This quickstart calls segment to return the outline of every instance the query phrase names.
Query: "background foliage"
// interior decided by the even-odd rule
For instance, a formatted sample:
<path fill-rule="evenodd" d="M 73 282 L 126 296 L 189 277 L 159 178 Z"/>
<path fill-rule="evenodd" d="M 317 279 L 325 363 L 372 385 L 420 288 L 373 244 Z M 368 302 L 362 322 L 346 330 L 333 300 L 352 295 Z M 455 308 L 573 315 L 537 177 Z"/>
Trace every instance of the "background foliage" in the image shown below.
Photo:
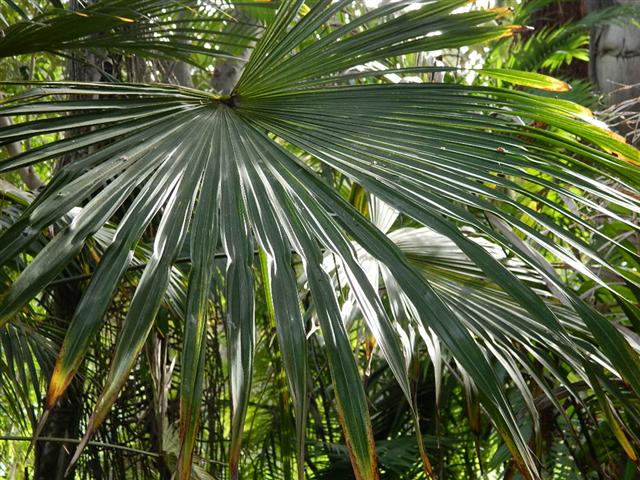
<path fill-rule="evenodd" d="M 175 473 L 201 479 L 234 477 L 238 467 L 243 478 L 375 478 L 377 461 L 381 478 L 636 478 L 639 422 L 638 328 L 638 152 L 578 103 L 597 111 L 602 104 L 592 84 L 571 69 L 588 59 L 589 30 L 596 25 L 637 18 L 637 9 L 614 7 L 528 31 L 551 0 L 486 6 L 451 0 L 371 4 L 356 2 L 242 2 L 108 1 L 90 2 L 3 2 L 0 8 L 3 94 L 1 142 L 0 281 L 2 285 L 0 356 L 0 475 L 9 478 L 62 478 L 77 443 L 87 444 L 70 473 L 78 478 L 170 478 Z M 42 439 L 28 449 L 34 431 Z"/>

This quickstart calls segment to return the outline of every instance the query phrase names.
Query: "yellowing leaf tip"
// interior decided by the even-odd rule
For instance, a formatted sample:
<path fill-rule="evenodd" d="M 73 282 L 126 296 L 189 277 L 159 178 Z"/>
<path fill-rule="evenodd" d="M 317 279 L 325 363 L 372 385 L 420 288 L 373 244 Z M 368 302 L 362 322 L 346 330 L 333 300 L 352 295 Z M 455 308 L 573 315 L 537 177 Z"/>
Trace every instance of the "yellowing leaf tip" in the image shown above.
<path fill-rule="evenodd" d="M 534 27 L 529 26 L 525 25 L 511 25 L 509 28 L 512 33 L 516 33 L 535 30 Z"/>
<path fill-rule="evenodd" d="M 549 85 L 541 89 L 548 91 L 557 92 L 566 92 L 571 90 L 571 86 L 566 82 L 552 77 L 548 77 Z"/>
<path fill-rule="evenodd" d="M 489 9 L 490 12 L 494 13 L 498 16 L 504 16 L 512 14 L 514 11 L 513 7 L 497 7 Z"/>
<path fill-rule="evenodd" d="M 56 404 L 59 399 L 64 393 L 69 382 L 61 372 L 57 365 L 50 380 L 49 386 L 47 394 L 47 408 L 53 408 Z"/>

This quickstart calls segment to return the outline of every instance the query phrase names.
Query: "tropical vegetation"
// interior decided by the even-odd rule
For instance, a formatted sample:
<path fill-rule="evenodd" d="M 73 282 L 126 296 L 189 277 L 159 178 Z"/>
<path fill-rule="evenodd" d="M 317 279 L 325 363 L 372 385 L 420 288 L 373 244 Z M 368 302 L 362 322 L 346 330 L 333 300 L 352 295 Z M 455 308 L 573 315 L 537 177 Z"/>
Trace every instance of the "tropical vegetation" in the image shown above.
<path fill-rule="evenodd" d="M 0 475 L 9 478 L 315 479 L 637 478 L 640 441 L 640 229 L 640 152 L 598 117 L 598 94 L 586 79 L 571 78 L 567 65 L 587 60 L 590 27 L 640 18 L 637 6 L 599 10 L 568 23 L 533 31 L 526 24 L 551 0 L 485 6 L 462 0 L 403 0 L 375 3 L 350 0 L 213 1 L 184 0 L 6 1 L 0 7 L 0 147 Z"/>

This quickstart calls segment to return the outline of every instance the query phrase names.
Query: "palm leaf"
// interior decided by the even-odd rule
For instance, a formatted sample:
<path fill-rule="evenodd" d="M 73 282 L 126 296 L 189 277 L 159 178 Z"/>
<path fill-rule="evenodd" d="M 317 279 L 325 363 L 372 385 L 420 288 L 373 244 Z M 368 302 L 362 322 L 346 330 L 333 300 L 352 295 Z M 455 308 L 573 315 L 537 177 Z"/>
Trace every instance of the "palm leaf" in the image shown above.
<path fill-rule="evenodd" d="M 352 241 L 383 266 L 385 282 L 395 293 L 393 312 L 409 311 L 416 327 L 429 334 L 430 350 L 444 349 L 479 394 L 483 406 L 526 477 L 535 478 L 538 470 L 494 364 L 502 363 L 527 400 L 527 386 L 517 367 L 528 363 L 513 347 L 514 339 L 539 342 L 526 353 L 544 361 L 544 348 L 561 352 L 575 371 L 589 371 L 596 394 L 606 400 L 608 394 L 596 387 L 610 376 L 621 376 L 636 394 L 640 393 L 639 360 L 626 338 L 604 317 L 590 308 L 559 280 L 542 259 L 523 246 L 523 239 L 550 257 L 561 260 L 616 296 L 621 295 L 582 261 L 586 258 L 637 286 L 637 276 L 607 261 L 583 239 L 600 238 L 636 260 L 639 255 L 573 212 L 561 200 L 563 195 L 583 208 L 625 222 L 615 211 L 638 212 L 637 151 L 594 122 L 586 109 L 571 103 L 506 89 L 445 84 L 348 84 L 343 72 L 352 66 L 427 49 L 451 48 L 510 35 L 517 27 L 492 25 L 496 12 L 455 13 L 460 1 L 434 0 L 408 11 L 404 2 L 382 6 L 335 28 L 321 28 L 349 2 L 319 2 L 298 20 L 302 2 L 284 1 L 261 36 L 235 90 L 226 98 L 179 87 L 135 84 L 47 84 L 3 103 L 1 115 L 41 115 L 37 119 L 0 130 L 3 143 L 91 126 L 87 133 L 52 141 L 0 164 L 0 173 L 94 145 L 107 145 L 62 169 L 38 198 L 2 236 L 0 263 L 5 264 L 26 249 L 40 231 L 74 207 L 82 209 L 24 270 L 1 300 L 0 323 L 13 320 L 17 311 L 49 284 L 78 253 L 84 243 L 120 210 L 127 211 L 77 310 L 50 384 L 48 404 L 53 406 L 78 368 L 139 239 L 154 215 L 161 216 L 152 256 L 142 275 L 121 332 L 107 382 L 76 456 L 110 409 L 148 335 L 168 284 L 172 265 L 189 230 L 193 236 L 184 351 L 181 474 L 185 479 L 196 430 L 202 359 L 201 343 L 214 249 L 219 235 L 227 261 L 225 299 L 230 358 L 232 411 L 230 464 L 232 476 L 237 475 L 244 419 L 249 399 L 254 341 L 254 243 L 265 252 L 268 265 L 268 290 L 298 418 L 298 452 L 301 465 L 306 402 L 303 327 L 289 263 L 291 249 L 300 255 L 326 347 L 340 421 L 357 478 L 377 479 L 377 461 L 365 395 L 336 292 L 323 266 L 323 249 L 337 255 L 353 295 L 406 397 L 411 396 L 401 340 L 374 286 L 359 265 Z M 437 275 L 425 276 L 400 248 L 347 201 L 302 157 L 292 154 L 297 148 L 449 241 L 498 288 L 494 296 L 515 307 L 519 314 L 478 301 L 460 304 L 460 290 Z M 525 270 L 556 289 L 589 340 L 593 358 L 587 356 L 561 313 L 540 296 L 540 292 L 462 231 L 469 226 L 515 256 Z M 495 216 L 520 236 L 510 237 L 485 220 L 484 214 Z M 526 334 L 507 329 L 510 320 L 527 325 Z M 612 189 L 605 180 L 615 180 L 624 188 Z M 527 202 L 514 202 L 513 193 L 526 197 Z M 576 227 L 568 230 L 559 219 L 571 221 Z M 557 193 L 556 198 L 541 194 L 542 188 Z M 594 358 L 607 364 L 606 375 Z"/>
<path fill-rule="evenodd" d="M 0 58 L 45 51 L 56 53 L 81 49 L 99 49 L 171 59 L 179 59 L 198 65 L 193 55 L 201 54 L 223 58 L 235 58 L 256 39 L 255 32 L 261 28 L 258 23 L 238 18 L 228 12 L 230 6 L 221 6 L 214 9 L 207 8 L 197 2 L 177 2 L 170 0 L 101 0 L 78 10 L 49 9 L 7 27 L 0 41 Z M 237 8 L 245 6 L 251 9 L 272 10 L 271 5 L 259 2 L 238 3 Z"/>

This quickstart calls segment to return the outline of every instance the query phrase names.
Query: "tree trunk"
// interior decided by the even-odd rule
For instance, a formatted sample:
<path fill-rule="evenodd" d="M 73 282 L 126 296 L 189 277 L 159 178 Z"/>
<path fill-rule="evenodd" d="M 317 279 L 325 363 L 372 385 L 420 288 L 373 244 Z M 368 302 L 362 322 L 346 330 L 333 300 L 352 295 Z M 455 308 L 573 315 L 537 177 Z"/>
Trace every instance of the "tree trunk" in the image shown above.
<path fill-rule="evenodd" d="M 43 437 L 71 438 L 75 440 L 79 435 L 79 427 L 82 414 L 82 396 L 83 386 L 81 381 L 76 377 L 65 394 L 54 409 L 50 412 L 47 423 L 39 435 Z M 35 450 L 35 480 L 68 480 L 74 478 L 73 472 L 65 478 L 64 474 L 72 455 L 75 445 L 56 442 L 37 442 Z M 80 297 L 80 290 L 73 284 L 64 284 L 54 290 L 51 312 L 53 320 L 66 326 L 73 313 Z"/>
<path fill-rule="evenodd" d="M 590 48 L 591 52 L 590 75 L 591 79 L 601 92 L 606 95 L 606 101 L 608 105 L 625 105 L 615 113 L 620 116 L 636 116 L 640 111 L 640 102 L 638 98 L 640 94 L 640 29 L 630 21 L 623 23 L 607 24 L 596 27 L 592 33 Z M 588 0 L 588 6 L 590 11 L 617 5 L 625 5 L 638 4 L 638 0 Z M 623 122 L 620 126 L 621 133 L 626 134 L 636 127 L 634 122 Z M 612 118 L 613 123 L 617 123 L 622 119 Z"/>
<path fill-rule="evenodd" d="M 67 391 L 56 407 L 49 414 L 48 420 L 39 436 L 45 437 L 78 438 L 83 414 L 83 383 L 80 375 L 76 375 Z M 38 442 L 35 451 L 35 480 L 67 480 L 75 478 L 73 470 L 65 477 L 65 472 L 75 448 L 75 444 L 66 444 L 58 442 Z M 50 321 L 55 322 L 63 332 L 67 327 L 82 296 L 80 283 L 70 282 L 55 288 L 52 292 Z M 74 56 L 67 62 L 66 75 L 69 81 L 99 82 L 106 59 L 89 52 L 81 52 L 81 58 Z M 56 165 L 57 170 L 81 157 L 85 152 L 75 152 L 69 155 L 64 155 L 57 160 Z M 78 7 L 78 2 L 74 0 L 69 7 L 75 11 Z M 69 134 L 76 135 L 78 130 Z"/>
<path fill-rule="evenodd" d="M 590 74 L 592 79 L 602 92 L 606 94 L 611 94 L 611 102 L 616 103 L 640 95 L 640 42 L 640 28 L 629 22 L 622 24 L 617 23 L 602 25 L 595 28 L 591 40 L 591 63 Z M 588 4 L 591 11 L 616 5 L 637 4 L 638 0 L 589 0 Z M 619 88 L 633 85 L 633 88 L 623 89 Z"/>

